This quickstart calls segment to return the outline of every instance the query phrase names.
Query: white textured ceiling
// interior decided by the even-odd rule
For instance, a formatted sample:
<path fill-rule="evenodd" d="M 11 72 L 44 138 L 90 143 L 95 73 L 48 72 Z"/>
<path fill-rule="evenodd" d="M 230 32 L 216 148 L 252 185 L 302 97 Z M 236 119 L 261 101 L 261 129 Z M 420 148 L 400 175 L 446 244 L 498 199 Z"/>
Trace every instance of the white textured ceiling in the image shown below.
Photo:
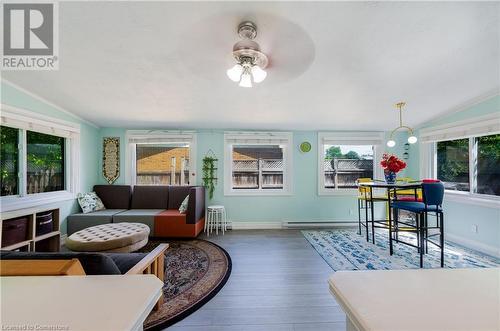
<path fill-rule="evenodd" d="M 60 71 L 30 72 L 2 72 L 6 79 L 59 105 L 100 126 L 138 128 L 190 128 L 358 130 L 389 129 L 398 123 L 393 104 L 401 99 L 407 101 L 406 123 L 417 125 L 477 97 L 500 89 L 500 3 L 370 2 L 182 2 L 60 2 Z M 258 41 L 271 60 L 267 80 L 251 89 L 240 88 L 225 76 L 225 70 L 231 65 L 230 54 L 233 43 L 237 41 L 236 27 L 243 19 L 252 19 L 258 26 Z"/>

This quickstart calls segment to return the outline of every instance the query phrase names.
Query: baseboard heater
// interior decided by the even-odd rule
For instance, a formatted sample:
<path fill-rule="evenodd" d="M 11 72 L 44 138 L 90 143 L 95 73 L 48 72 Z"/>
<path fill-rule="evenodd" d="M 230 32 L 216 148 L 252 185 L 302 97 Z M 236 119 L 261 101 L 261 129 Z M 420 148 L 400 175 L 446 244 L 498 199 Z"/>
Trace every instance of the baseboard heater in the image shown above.
<path fill-rule="evenodd" d="M 297 222 L 289 221 L 285 221 L 281 223 L 283 228 L 323 228 L 346 227 L 353 227 L 358 225 L 358 221 L 336 221 L 338 222 L 330 221 L 321 221 L 307 222 L 303 222 L 295 221 Z"/>

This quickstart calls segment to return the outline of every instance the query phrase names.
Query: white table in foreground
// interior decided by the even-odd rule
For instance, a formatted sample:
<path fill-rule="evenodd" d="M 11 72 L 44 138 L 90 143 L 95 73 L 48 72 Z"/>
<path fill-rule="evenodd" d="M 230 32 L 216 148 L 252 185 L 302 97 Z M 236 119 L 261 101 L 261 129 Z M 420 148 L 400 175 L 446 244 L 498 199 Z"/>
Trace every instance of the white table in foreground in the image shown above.
<path fill-rule="evenodd" d="M 373 271 L 338 271 L 328 279 L 330 290 L 347 315 L 347 330 L 385 330 L 486 330 L 500 330 L 500 268 L 478 269 L 429 269 Z"/>
<path fill-rule="evenodd" d="M 108 330 L 142 330 L 143 323 L 159 298 L 163 284 L 158 278 L 152 275 L 108 275 L 106 276 L 84 276 L 0 277 L 1 315 L 1 322 L 2 330 L 15 330 L 16 326 L 26 327 L 21 330 L 42 330 L 36 326 L 46 326 L 45 330 L 83 330 L 87 331 Z"/>

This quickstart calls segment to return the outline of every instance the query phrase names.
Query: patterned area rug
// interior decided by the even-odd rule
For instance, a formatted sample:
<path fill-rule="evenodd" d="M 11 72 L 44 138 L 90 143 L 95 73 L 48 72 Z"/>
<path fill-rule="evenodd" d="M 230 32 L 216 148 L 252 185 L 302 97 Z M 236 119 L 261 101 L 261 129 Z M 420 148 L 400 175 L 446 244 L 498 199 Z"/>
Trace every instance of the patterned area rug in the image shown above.
<path fill-rule="evenodd" d="M 225 284 L 231 272 L 231 259 L 227 252 L 222 248 L 211 242 L 203 240 L 169 241 L 152 240 L 139 252 L 148 252 L 154 249 L 158 244 L 167 242 L 170 246 L 165 253 L 165 284 L 163 288 L 164 298 L 164 303 L 158 311 L 154 311 L 149 315 L 144 324 L 144 330 L 159 330 L 167 327 L 183 319 L 198 309 L 215 295 Z"/>
<path fill-rule="evenodd" d="M 356 229 L 341 229 L 317 231 L 307 230 L 301 232 L 308 241 L 333 270 L 362 270 L 371 269 L 378 270 L 419 268 L 419 255 L 416 249 L 403 244 L 394 243 L 394 254 L 390 257 L 389 252 L 388 232 L 384 230 L 376 231 L 375 238 L 376 245 L 367 241 L 365 236 L 357 234 Z M 445 246 L 445 267 L 452 268 L 495 267 L 500 266 L 500 259 L 483 254 L 446 241 Z M 424 255 L 424 268 L 440 268 L 440 249 L 429 243 L 429 253 Z M 416 237 L 408 232 L 399 235 L 400 240 L 416 243 Z"/>

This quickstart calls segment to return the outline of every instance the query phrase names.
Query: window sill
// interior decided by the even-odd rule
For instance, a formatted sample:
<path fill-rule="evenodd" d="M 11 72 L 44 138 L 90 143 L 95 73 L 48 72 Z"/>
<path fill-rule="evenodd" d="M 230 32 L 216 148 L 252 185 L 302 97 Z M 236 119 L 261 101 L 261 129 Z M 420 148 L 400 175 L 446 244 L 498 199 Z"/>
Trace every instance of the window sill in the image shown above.
<path fill-rule="evenodd" d="M 480 194 L 473 194 L 465 192 L 459 192 L 446 190 L 444 200 L 451 202 L 458 202 L 462 203 L 475 205 L 492 208 L 500 208 L 500 197 L 479 195 Z"/>
<path fill-rule="evenodd" d="M 34 194 L 27 195 L 22 197 L 18 196 L 5 196 L 0 199 L 0 211 L 3 213 L 23 209 L 31 208 L 53 203 L 65 201 L 74 200 L 76 196 L 75 194 L 68 191 L 61 191 L 57 192 L 50 192 Z"/>
<path fill-rule="evenodd" d="M 280 190 L 281 191 L 272 190 L 274 191 L 266 190 L 260 190 L 256 191 L 248 190 L 225 190 L 224 195 L 225 196 L 292 196 L 293 192 Z"/>

